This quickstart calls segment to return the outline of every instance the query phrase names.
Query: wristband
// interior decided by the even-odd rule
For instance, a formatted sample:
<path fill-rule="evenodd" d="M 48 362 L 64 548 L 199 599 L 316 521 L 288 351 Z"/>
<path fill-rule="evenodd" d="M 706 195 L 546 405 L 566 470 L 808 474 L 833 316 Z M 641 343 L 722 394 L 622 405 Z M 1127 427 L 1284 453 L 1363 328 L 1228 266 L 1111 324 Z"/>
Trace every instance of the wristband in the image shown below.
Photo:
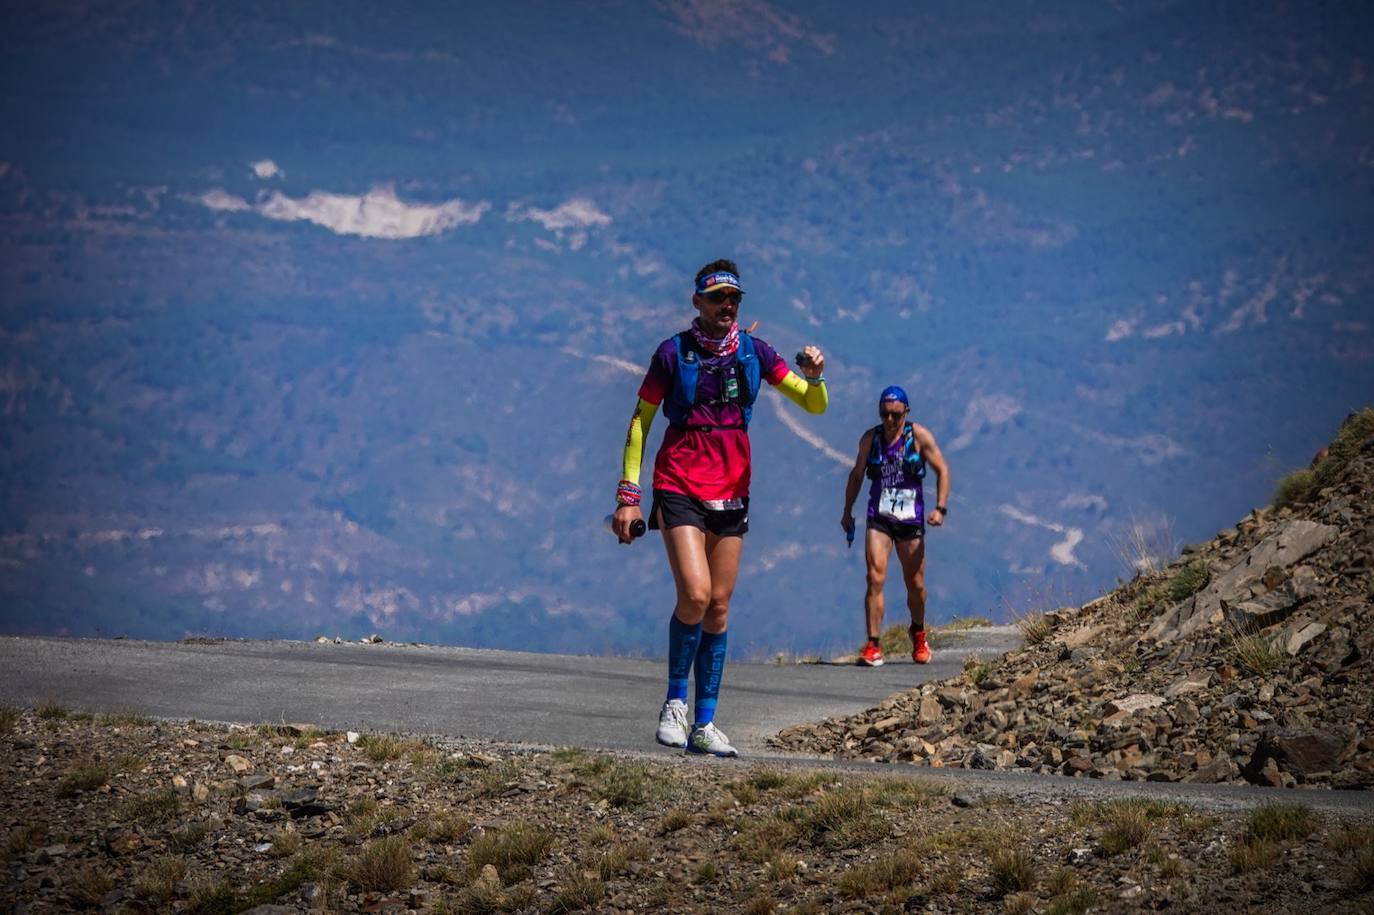
<path fill-rule="evenodd" d="M 801 376 L 806 380 L 807 384 L 812 386 L 826 382 L 823 374 L 815 378 L 811 378 L 805 375 Z"/>
<path fill-rule="evenodd" d="M 641 502 L 642 492 L 638 485 L 628 480 L 622 480 L 618 485 L 616 495 L 617 504 L 621 506 L 639 506 Z"/>
<path fill-rule="evenodd" d="M 937 505 L 934 509 L 939 511 L 943 514 L 948 514 L 948 510 L 946 506 L 941 505 Z"/>

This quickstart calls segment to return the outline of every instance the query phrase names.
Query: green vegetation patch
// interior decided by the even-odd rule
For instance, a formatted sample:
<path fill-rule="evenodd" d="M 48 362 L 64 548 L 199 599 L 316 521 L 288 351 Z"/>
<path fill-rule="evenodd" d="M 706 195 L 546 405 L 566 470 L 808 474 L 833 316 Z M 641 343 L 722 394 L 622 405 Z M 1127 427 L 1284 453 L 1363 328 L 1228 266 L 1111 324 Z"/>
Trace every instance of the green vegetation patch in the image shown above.
<path fill-rule="evenodd" d="M 1304 839 L 1318 827 L 1320 819 L 1316 813 L 1304 805 L 1291 803 L 1263 805 L 1251 811 L 1247 817 L 1246 840 L 1269 840 L 1288 842 Z"/>
<path fill-rule="evenodd" d="M 1327 449 L 1327 455 L 1312 467 L 1297 470 L 1284 477 L 1279 483 L 1273 499 L 1273 508 L 1278 509 L 1312 501 L 1320 490 L 1336 482 L 1356 455 L 1362 442 L 1374 433 L 1374 408 L 1366 408 L 1348 417 Z"/>
<path fill-rule="evenodd" d="M 1201 590 L 1208 583 L 1209 575 L 1206 563 L 1200 558 L 1195 558 L 1187 563 L 1176 573 L 1169 580 L 1166 586 L 1166 592 L 1170 601 L 1175 603 L 1184 600 Z"/>

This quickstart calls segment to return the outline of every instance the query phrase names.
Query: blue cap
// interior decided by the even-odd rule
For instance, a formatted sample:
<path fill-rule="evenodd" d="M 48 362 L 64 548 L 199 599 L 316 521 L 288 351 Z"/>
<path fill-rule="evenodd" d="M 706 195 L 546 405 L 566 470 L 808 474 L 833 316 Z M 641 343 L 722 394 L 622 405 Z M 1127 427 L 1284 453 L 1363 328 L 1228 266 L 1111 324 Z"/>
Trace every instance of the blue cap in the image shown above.
<path fill-rule="evenodd" d="M 697 281 L 695 291 L 703 294 L 726 288 L 732 288 L 743 292 L 738 275 L 727 271 L 718 271 L 702 277 Z"/>
<path fill-rule="evenodd" d="M 880 395 L 880 404 L 885 401 L 894 400 L 899 401 L 909 407 L 909 402 L 906 392 L 900 386 L 892 385 L 885 388 Z"/>

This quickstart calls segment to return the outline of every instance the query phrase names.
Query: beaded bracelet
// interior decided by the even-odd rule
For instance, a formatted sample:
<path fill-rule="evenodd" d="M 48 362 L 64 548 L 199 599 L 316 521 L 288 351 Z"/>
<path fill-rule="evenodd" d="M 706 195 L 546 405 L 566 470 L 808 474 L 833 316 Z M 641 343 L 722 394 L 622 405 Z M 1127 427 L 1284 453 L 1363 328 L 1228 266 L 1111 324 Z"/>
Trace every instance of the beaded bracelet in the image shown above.
<path fill-rule="evenodd" d="M 627 480 L 621 480 L 617 488 L 616 500 L 618 505 L 627 506 L 637 506 L 641 504 L 642 490 L 637 484 Z"/>

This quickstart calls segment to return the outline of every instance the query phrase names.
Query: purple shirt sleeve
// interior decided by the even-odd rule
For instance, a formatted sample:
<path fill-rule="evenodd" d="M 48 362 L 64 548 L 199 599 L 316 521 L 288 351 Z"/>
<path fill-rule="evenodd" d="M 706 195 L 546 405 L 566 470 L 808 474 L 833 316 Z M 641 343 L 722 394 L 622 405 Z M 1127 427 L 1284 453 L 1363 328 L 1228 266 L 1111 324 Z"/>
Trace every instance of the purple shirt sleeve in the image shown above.
<path fill-rule="evenodd" d="M 785 378 L 789 370 L 787 363 L 781 357 L 771 346 L 755 336 L 754 341 L 756 354 L 759 360 L 761 377 L 772 385 L 776 386 Z"/>

